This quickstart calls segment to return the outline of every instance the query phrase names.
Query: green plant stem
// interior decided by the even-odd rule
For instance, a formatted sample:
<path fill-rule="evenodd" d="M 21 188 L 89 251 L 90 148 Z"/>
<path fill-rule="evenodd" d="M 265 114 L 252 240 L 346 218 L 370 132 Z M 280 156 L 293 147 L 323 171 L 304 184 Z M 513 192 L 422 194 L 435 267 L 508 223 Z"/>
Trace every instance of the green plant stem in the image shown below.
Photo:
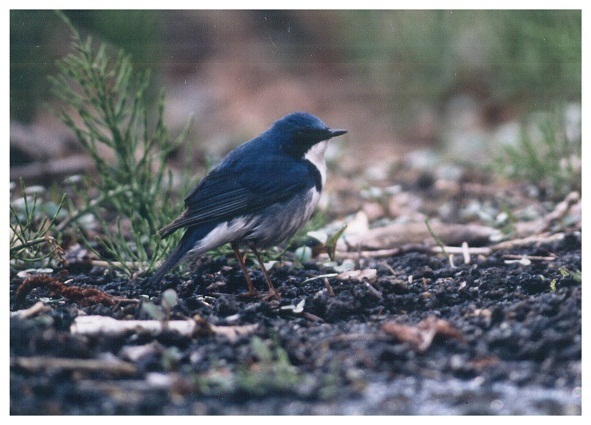
<path fill-rule="evenodd" d="M 112 199 L 115 196 L 130 191 L 129 186 L 121 186 L 121 187 L 114 189 L 100 195 L 96 198 L 83 207 L 70 213 L 69 217 L 62 221 L 56 228 L 57 231 L 62 231 L 78 220 L 82 216 L 89 213 L 96 214 L 96 208 L 105 202 Z"/>
<path fill-rule="evenodd" d="M 39 237 L 41 238 L 32 239 L 18 245 L 10 247 L 10 254 L 12 255 L 20 250 L 33 247 L 33 246 L 48 242 L 48 237 Z"/>
<path fill-rule="evenodd" d="M 434 239 L 446 257 L 450 257 L 446 250 L 444 245 L 440 239 L 434 232 L 431 227 L 427 218 L 425 222 L 427 228 L 430 234 Z"/>

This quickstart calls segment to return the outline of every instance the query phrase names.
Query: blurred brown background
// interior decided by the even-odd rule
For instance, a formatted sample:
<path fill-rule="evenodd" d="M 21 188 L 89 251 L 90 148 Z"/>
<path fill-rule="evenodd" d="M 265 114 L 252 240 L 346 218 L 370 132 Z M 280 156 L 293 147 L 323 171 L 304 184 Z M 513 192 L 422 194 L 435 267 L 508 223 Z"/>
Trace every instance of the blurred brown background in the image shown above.
<path fill-rule="evenodd" d="M 411 150 L 431 148 L 460 159 L 486 157 L 499 144 L 512 142 L 518 135 L 520 120 L 534 112 L 548 112 L 557 108 L 580 127 L 581 77 L 581 11 L 482 11 L 360 11 L 246 10 L 202 11 L 78 10 L 65 13 L 82 33 L 131 53 L 136 70 L 152 69 L 154 100 L 160 88 L 166 90 L 166 123 L 173 134 L 180 131 L 191 114 L 195 122 L 189 138 L 191 157 L 218 156 L 262 131 L 286 113 L 301 110 L 316 114 L 329 125 L 350 130 L 339 146 L 350 154 L 340 156 L 341 166 L 355 169 L 394 159 Z M 56 74 L 55 60 L 70 52 L 69 31 L 52 11 L 14 10 L 10 12 L 11 168 L 38 161 L 40 154 L 48 159 L 66 157 L 80 148 L 46 105 L 57 101 L 50 96 L 47 75 Z"/>

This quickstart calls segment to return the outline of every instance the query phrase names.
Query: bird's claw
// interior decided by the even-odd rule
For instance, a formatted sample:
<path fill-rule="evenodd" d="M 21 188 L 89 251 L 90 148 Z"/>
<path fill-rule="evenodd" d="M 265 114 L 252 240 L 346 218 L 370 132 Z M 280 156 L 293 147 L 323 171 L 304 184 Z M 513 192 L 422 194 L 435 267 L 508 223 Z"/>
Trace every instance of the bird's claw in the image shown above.
<path fill-rule="evenodd" d="M 255 290 L 251 291 L 250 291 L 243 293 L 238 294 L 237 297 L 242 298 L 257 298 L 261 296 L 259 292 Z"/>
<path fill-rule="evenodd" d="M 281 300 L 281 296 L 280 293 L 274 290 L 272 291 L 270 291 L 262 297 L 262 300 L 265 301 L 270 301 L 272 300 L 279 301 Z"/>
<path fill-rule="evenodd" d="M 249 299 L 259 299 L 262 301 L 273 301 L 271 300 L 279 301 L 281 300 L 281 296 L 279 292 L 275 291 L 270 291 L 266 293 L 261 293 L 255 290 L 244 293 L 236 295 L 240 298 Z"/>

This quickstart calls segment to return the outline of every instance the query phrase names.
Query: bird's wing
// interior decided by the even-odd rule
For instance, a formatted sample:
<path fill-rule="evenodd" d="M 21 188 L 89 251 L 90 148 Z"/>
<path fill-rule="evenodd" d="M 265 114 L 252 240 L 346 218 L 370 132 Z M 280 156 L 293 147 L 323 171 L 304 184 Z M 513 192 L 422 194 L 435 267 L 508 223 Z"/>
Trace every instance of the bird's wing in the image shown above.
<path fill-rule="evenodd" d="M 314 185 L 313 172 L 311 164 L 301 161 L 286 160 L 282 157 L 275 157 L 263 162 L 256 161 L 248 164 L 238 163 L 226 164 L 213 170 L 192 190 L 185 200 L 186 209 L 182 215 L 159 232 L 164 237 L 180 228 L 197 225 L 207 222 L 228 220 L 234 217 L 255 212 L 275 203 L 284 201 L 299 191 L 306 190 Z"/>

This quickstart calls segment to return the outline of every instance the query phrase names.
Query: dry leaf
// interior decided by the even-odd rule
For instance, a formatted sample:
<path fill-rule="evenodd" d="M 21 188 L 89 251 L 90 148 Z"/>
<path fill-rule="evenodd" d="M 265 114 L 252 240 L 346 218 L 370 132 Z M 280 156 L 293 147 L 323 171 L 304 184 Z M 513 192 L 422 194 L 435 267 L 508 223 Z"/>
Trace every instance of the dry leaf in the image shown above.
<path fill-rule="evenodd" d="M 377 275 L 377 269 L 367 268 L 369 269 L 357 270 L 352 270 L 343 272 L 335 276 L 340 279 L 347 279 L 361 281 L 365 278 L 369 280 L 375 279 Z"/>
<path fill-rule="evenodd" d="M 251 325 L 233 326 L 220 326 L 210 325 L 211 331 L 215 334 L 225 336 L 230 342 L 234 342 L 239 336 L 252 334 L 257 328 L 259 324 L 249 324 Z"/>
<path fill-rule="evenodd" d="M 425 352 L 431 345 L 434 339 L 438 335 L 456 339 L 465 343 L 465 339 L 461 332 L 452 326 L 445 320 L 436 318 L 435 316 L 431 316 L 420 322 L 415 326 L 398 324 L 392 321 L 382 324 L 382 330 L 387 334 L 394 337 L 400 341 L 409 343 L 417 352 Z"/>

